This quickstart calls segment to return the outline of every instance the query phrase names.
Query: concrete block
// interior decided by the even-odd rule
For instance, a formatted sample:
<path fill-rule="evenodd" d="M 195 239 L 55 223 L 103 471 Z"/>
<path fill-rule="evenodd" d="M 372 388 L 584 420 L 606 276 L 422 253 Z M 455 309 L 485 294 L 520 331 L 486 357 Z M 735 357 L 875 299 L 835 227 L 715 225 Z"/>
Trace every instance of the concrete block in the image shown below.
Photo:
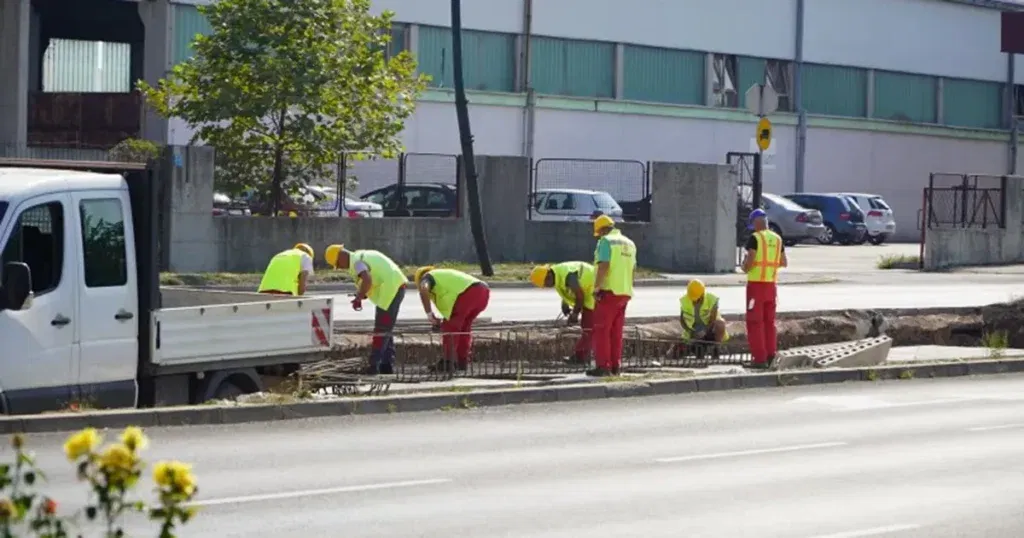
<path fill-rule="evenodd" d="M 471 396 L 472 400 L 480 407 L 492 407 L 507 405 L 506 394 L 506 390 L 489 390 L 487 391 L 472 392 Z"/>
<path fill-rule="evenodd" d="M 513 389 L 505 392 L 505 399 L 508 404 L 543 403 L 549 403 L 558 401 L 558 388 L 526 388 L 524 389 Z"/>
<path fill-rule="evenodd" d="M 815 384 L 821 384 L 821 379 L 820 372 L 816 371 L 797 371 L 795 372 L 778 374 L 778 386 L 785 386 L 808 385 Z"/>
<path fill-rule="evenodd" d="M 985 375 L 1005 373 L 1011 372 L 1008 361 L 996 360 L 984 361 L 967 363 L 967 367 L 968 375 Z"/>
<path fill-rule="evenodd" d="M 778 386 L 778 375 L 769 373 L 757 373 L 740 376 L 739 381 L 743 388 L 766 388 Z"/>
<path fill-rule="evenodd" d="M 968 367 L 966 363 L 949 363 L 945 364 L 938 364 L 932 366 L 936 377 L 959 377 L 968 375 Z"/>
<path fill-rule="evenodd" d="M 698 391 L 697 379 L 668 379 L 666 380 L 654 380 L 649 383 L 653 395 L 687 394 Z"/>
<path fill-rule="evenodd" d="M 323 400 L 325 401 L 302 402 L 291 404 L 281 406 L 281 414 L 283 420 L 327 417 L 344 416 L 351 414 L 351 406 L 344 400 Z"/>
<path fill-rule="evenodd" d="M 563 402 L 601 399 L 609 397 L 609 387 L 604 384 L 584 384 L 558 387 L 558 401 Z"/>
<path fill-rule="evenodd" d="M 470 394 L 453 394 L 435 394 L 373 399 L 364 399 L 360 406 L 360 414 L 381 414 L 399 412 L 413 412 L 434 411 L 449 408 L 459 408 L 461 400 Z"/>
<path fill-rule="evenodd" d="M 783 351 L 778 354 L 774 368 L 776 370 L 803 369 L 808 368 L 813 366 L 818 357 L 814 355 L 805 352 Z"/>
<path fill-rule="evenodd" d="M 839 345 L 826 357 L 816 360 L 815 365 L 820 368 L 835 367 L 869 367 L 885 363 L 892 345 L 892 340 L 888 335 L 875 338 L 865 339 Z"/>
<path fill-rule="evenodd" d="M 285 417 L 281 405 L 237 405 L 235 406 L 225 406 L 220 408 L 220 423 L 225 424 L 235 424 L 252 422 L 271 421 L 281 420 Z"/>
<path fill-rule="evenodd" d="M 648 383 L 640 382 L 623 382 L 621 383 L 609 383 L 606 387 L 606 393 L 608 398 L 619 398 L 645 396 L 653 394 L 653 389 Z"/>
<path fill-rule="evenodd" d="M 723 376 L 721 377 L 699 377 L 696 379 L 697 383 L 697 388 L 699 392 L 707 392 L 714 391 L 731 390 L 743 387 L 738 376 Z"/>
<path fill-rule="evenodd" d="M 819 372 L 821 383 L 838 383 L 854 381 L 860 381 L 862 378 L 860 371 L 851 369 L 826 369 Z"/>

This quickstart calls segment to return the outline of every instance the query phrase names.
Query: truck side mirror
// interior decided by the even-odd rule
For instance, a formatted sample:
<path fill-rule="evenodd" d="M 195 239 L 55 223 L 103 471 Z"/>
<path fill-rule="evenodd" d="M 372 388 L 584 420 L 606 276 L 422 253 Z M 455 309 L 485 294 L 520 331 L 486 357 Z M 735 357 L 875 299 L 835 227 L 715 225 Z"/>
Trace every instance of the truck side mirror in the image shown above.
<path fill-rule="evenodd" d="M 17 262 L 8 262 L 4 267 L 0 289 L 3 295 L 4 305 L 6 309 L 18 311 L 25 307 L 30 295 L 32 286 L 30 270 L 28 264 Z"/>

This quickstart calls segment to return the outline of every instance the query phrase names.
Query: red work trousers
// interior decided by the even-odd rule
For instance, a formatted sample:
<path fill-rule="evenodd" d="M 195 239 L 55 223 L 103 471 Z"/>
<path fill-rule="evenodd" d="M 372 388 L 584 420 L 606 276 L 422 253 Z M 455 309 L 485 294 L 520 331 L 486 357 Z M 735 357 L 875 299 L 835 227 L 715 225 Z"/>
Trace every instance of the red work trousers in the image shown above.
<path fill-rule="evenodd" d="M 472 342 L 471 330 L 473 322 L 487 307 L 489 300 L 489 289 L 485 284 L 478 283 L 469 287 L 459 295 L 454 303 L 451 316 L 442 322 L 441 326 L 442 336 L 442 345 L 445 358 L 449 360 L 454 359 L 459 365 L 466 366 L 470 361 L 470 354 Z"/>
<path fill-rule="evenodd" d="M 597 302 L 594 310 L 593 335 L 593 344 L 596 366 L 603 369 L 611 370 L 618 369 L 621 365 L 623 345 L 623 330 L 626 310 L 630 297 L 610 294 L 605 292 Z"/>
<path fill-rule="evenodd" d="M 583 308 L 580 313 L 580 321 L 581 333 L 575 347 L 574 357 L 581 361 L 588 360 L 593 346 L 594 314 L 594 310 Z"/>
<path fill-rule="evenodd" d="M 762 364 L 777 353 L 776 309 L 777 305 L 777 287 L 775 283 L 769 282 L 748 282 L 746 288 L 746 328 L 749 348 L 752 355 L 752 362 L 756 364 Z"/>

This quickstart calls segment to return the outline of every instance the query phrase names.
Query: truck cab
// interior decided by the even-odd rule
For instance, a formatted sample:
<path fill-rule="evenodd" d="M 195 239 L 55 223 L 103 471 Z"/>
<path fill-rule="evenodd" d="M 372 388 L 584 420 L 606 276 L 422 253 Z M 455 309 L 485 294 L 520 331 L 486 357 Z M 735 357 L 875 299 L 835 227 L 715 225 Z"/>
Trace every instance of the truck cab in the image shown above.
<path fill-rule="evenodd" d="M 161 310 L 157 262 L 155 176 L 149 167 L 106 163 L 20 162 L 0 158 L 0 343 L 0 410 L 11 415 L 64 409 L 76 401 L 97 408 L 130 407 L 141 405 L 197 403 L 216 395 L 234 378 L 234 392 L 250 392 L 262 388 L 257 379 L 263 367 L 320 359 L 330 347 L 329 337 L 310 340 L 310 323 L 330 324 L 330 298 L 274 300 L 263 304 L 208 305 Z M 299 334 L 286 347 L 257 349 L 243 342 L 257 331 L 286 319 Z M 222 332 L 243 341 L 234 346 L 231 341 L 210 342 L 210 335 Z M 183 335 L 191 334 L 208 342 L 206 347 Z"/>

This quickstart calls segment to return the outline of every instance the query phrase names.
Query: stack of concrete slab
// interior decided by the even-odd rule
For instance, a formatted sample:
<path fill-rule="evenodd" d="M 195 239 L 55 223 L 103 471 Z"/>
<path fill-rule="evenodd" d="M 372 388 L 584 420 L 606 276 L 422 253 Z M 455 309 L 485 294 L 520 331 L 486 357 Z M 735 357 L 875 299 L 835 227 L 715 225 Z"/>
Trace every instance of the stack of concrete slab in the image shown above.
<path fill-rule="evenodd" d="M 796 348 L 783 351 L 779 353 L 776 368 L 780 370 L 803 368 L 841 368 L 875 366 L 885 363 L 893 342 L 889 336 L 874 337 L 854 341 Z"/>

